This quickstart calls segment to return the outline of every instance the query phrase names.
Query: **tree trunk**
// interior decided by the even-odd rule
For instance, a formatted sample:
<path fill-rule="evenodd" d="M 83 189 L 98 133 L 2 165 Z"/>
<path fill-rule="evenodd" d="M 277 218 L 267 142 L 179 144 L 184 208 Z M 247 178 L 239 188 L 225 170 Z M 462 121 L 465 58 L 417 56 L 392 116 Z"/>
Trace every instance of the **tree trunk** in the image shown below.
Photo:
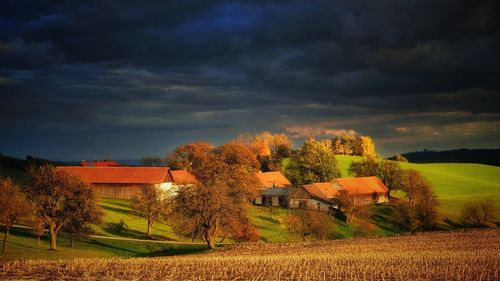
<path fill-rule="evenodd" d="M 5 226 L 6 228 L 3 240 L 2 247 L 2 254 L 4 254 L 7 250 L 6 246 L 7 238 L 9 234 L 10 230 L 10 226 L 9 228 L 7 225 Z"/>
<path fill-rule="evenodd" d="M 73 247 L 74 245 L 73 239 L 70 238 L 70 247 Z"/>
<path fill-rule="evenodd" d="M 56 228 L 55 223 L 50 223 L 49 228 L 51 244 L 50 250 L 57 250 L 56 232 Z"/>
<path fill-rule="evenodd" d="M 204 232 L 203 237 L 205 241 L 206 242 L 209 249 L 214 249 L 215 247 L 215 242 L 213 238 L 210 233 L 210 229 L 206 229 Z"/>
<path fill-rule="evenodd" d="M 214 239 L 211 238 L 213 237 L 207 237 L 207 244 L 209 249 L 214 249 L 215 247 L 215 243 Z"/>
<path fill-rule="evenodd" d="M 148 221 L 147 226 L 147 236 L 150 237 L 151 237 L 151 229 L 152 223 L 149 219 Z"/>

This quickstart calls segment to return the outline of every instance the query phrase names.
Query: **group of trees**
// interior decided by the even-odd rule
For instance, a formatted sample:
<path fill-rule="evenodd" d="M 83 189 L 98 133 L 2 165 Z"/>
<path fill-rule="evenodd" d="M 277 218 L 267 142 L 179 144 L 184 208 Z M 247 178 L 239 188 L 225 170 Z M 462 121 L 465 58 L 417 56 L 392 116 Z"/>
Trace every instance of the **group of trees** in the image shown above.
<path fill-rule="evenodd" d="M 258 134 L 254 135 L 248 133 L 240 135 L 234 140 L 237 142 L 246 145 L 253 153 L 257 155 L 257 158 L 260 163 L 260 168 L 263 172 L 272 171 L 282 171 L 282 160 L 291 156 L 293 143 L 291 142 L 286 134 L 275 134 L 265 131 Z"/>
<path fill-rule="evenodd" d="M 334 154 L 339 155 L 347 155 L 367 156 L 376 157 L 375 146 L 373 140 L 368 136 L 364 136 L 356 137 L 349 135 L 345 135 L 340 137 L 336 137 L 328 141 L 330 147 Z"/>
<path fill-rule="evenodd" d="M 45 226 L 49 230 L 51 245 L 50 249 L 57 250 L 57 237 L 59 233 L 69 238 L 72 245 L 74 240 L 86 238 L 93 232 L 88 223 L 98 224 L 102 219 L 103 213 L 97 203 L 97 199 L 93 190 L 76 177 L 47 165 L 39 167 L 30 167 L 28 171 L 29 183 L 23 187 L 14 183 L 9 179 L 0 179 L 0 215 L 6 229 L 3 244 L 3 251 L 6 251 L 6 241 L 11 227 L 22 217 L 30 217 L 33 222 L 33 233 L 39 237 L 43 234 Z"/>
<path fill-rule="evenodd" d="M 245 133 L 240 135 L 232 142 L 241 144 L 247 147 L 252 154 L 254 154 L 259 163 L 259 169 L 265 172 L 270 171 L 280 171 L 282 168 L 282 160 L 291 156 L 293 143 L 286 134 L 275 134 L 266 131 L 256 134 Z M 167 165 L 174 169 L 185 169 L 191 171 L 193 167 L 199 166 L 201 159 L 197 158 L 216 148 L 211 144 L 199 141 L 199 142 L 192 143 L 179 146 L 165 157 L 149 156 L 142 159 L 143 166 L 163 166 Z M 193 156 L 193 159 L 188 158 Z"/>
<path fill-rule="evenodd" d="M 360 161 L 351 163 L 348 170 L 350 174 L 354 174 L 356 177 L 373 176 L 379 177 L 384 184 L 388 187 L 389 191 L 400 190 L 404 192 L 408 200 L 408 205 L 397 205 L 393 213 L 393 222 L 402 229 L 413 232 L 433 228 L 438 218 L 438 212 L 437 208 L 439 203 L 432 189 L 430 184 L 420 172 L 412 169 L 402 169 L 397 161 L 387 160 L 378 161 L 372 157 L 367 157 Z"/>
<path fill-rule="evenodd" d="M 333 152 L 325 143 L 317 141 L 311 138 L 306 140 L 304 144 L 296 154 L 292 158 L 286 170 L 286 176 L 291 182 L 297 185 L 307 184 L 315 182 L 321 182 L 330 181 L 340 176 L 340 173 L 337 161 Z"/>

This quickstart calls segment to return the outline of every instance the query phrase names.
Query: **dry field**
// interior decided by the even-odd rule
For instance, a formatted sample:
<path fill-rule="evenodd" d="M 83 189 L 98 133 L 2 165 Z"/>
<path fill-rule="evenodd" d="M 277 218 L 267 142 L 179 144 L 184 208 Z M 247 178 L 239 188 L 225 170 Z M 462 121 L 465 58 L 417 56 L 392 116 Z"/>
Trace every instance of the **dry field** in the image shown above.
<path fill-rule="evenodd" d="M 353 279 L 358 280 L 500 280 L 500 230 L 474 230 L 448 233 L 429 233 L 413 236 L 405 236 L 386 238 L 373 238 L 319 242 L 266 244 L 262 243 L 243 244 L 209 253 L 174 257 L 123 259 L 83 259 L 63 261 L 17 261 L 0 265 L 0 279 L 42 279 L 115 280 L 119 279 L 148 280 L 329 280 Z"/>

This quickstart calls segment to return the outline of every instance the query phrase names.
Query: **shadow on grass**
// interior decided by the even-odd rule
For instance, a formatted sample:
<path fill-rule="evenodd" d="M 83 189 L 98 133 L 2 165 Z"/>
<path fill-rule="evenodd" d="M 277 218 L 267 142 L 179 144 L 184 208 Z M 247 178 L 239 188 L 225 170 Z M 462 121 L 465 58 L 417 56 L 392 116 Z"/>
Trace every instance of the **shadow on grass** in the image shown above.
<path fill-rule="evenodd" d="M 134 215 L 132 211 L 125 209 L 113 207 L 107 206 L 102 206 L 102 208 L 106 211 L 111 211 L 122 214 L 130 215 Z"/>
<path fill-rule="evenodd" d="M 257 218 L 270 222 L 270 223 L 279 224 L 279 221 L 273 218 L 271 218 L 264 216 L 258 216 L 255 218 Z"/>
<path fill-rule="evenodd" d="M 375 211 L 373 215 L 371 217 L 372 222 L 379 228 L 385 231 L 395 233 L 401 233 L 401 231 L 394 226 L 391 221 L 391 216 L 393 212 L 394 206 L 395 205 L 390 205 L 384 204 L 382 205 L 378 205 L 375 207 Z"/>
<path fill-rule="evenodd" d="M 88 243 L 88 244 L 100 247 L 100 248 L 104 248 L 114 250 L 113 252 L 117 251 L 126 252 L 134 254 L 139 254 L 139 252 L 127 248 L 121 247 L 116 246 L 109 243 L 99 241 L 95 239 L 93 239 L 86 242 Z"/>
<path fill-rule="evenodd" d="M 158 251 L 151 252 L 145 253 L 140 253 L 134 256 L 137 257 L 150 257 L 171 256 L 185 255 L 201 253 L 205 252 L 209 252 L 208 246 L 204 245 L 169 245 L 168 248 Z"/>
<path fill-rule="evenodd" d="M 111 199 L 104 199 L 100 202 L 104 204 L 110 204 L 119 206 L 123 207 L 127 209 L 129 209 L 131 208 L 131 204 L 130 201 L 125 200 Z"/>
<path fill-rule="evenodd" d="M 115 223 L 105 223 L 102 227 L 102 228 L 105 232 L 113 234 L 122 237 L 138 239 L 150 239 L 150 238 L 146 236 L 144 232 L 133 230 L 128 229 L 121 232 L 115 230 L 115 226 L 113 224 Z"/>
<path fill-rule="evenodd" d="M 439 227 L 443 229 L 440 230 L 449 230 L 450 228 L 455 229 L 466 228 L 467 226 L 462 223 L 461 223 L 454 221 L 447 217 L 446 216 L 443 220 L 444 226 Z M 450 227 L 447 227 L 448 226 Z"/>

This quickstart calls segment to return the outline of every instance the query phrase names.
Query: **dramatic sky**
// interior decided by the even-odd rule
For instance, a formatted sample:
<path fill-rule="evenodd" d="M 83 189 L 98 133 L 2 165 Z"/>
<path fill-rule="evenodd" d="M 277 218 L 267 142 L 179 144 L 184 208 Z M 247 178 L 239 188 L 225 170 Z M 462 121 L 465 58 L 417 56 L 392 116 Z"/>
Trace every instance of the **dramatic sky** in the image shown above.
<path fill-rule="evenodd" d="M 435 0 L 331 1 L 210 1 L 206 0 L 150 1 L 85 1 L 3 0 L 0 10 L 0 153 L 18 156 L 31 155 L 61 160 L 95 159 L 100 158 L 131 159 L 149 155 L 161 155 L 181 143 L 203 139 L 217 144 L 231 139 L 241 133 L 266 131 L 288 133 L 298 145 L 308 136 L 324 138 L 346 133 L 372 136 L 380 153 L 385 156 L 418 149 L 477 148 L 498 148 L 500 135 L 500 33 L 497 1 Z"/>

